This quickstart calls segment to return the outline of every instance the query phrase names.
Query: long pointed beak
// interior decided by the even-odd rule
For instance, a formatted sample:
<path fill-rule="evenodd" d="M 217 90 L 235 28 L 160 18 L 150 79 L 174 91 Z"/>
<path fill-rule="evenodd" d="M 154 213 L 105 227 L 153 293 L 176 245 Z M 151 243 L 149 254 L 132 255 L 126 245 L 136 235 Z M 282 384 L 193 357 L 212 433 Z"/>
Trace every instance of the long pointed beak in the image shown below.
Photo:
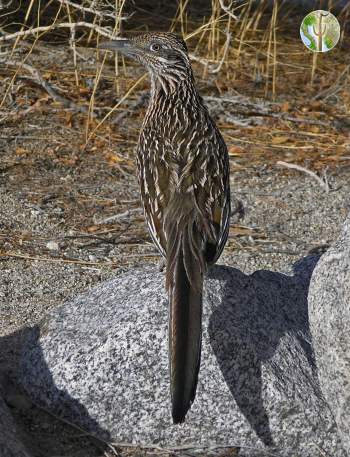
<path fill-rule="evenodd" d="M 119 51 L 125 53 L 129 53 L 133 48 L 131 41 L 125 38 L 117 38 L 117 39 L 105 42 L 100 43 L 98 47 L 98 49 L 107 50 L 111 50 L 109 51 L 115 52 Z"/>

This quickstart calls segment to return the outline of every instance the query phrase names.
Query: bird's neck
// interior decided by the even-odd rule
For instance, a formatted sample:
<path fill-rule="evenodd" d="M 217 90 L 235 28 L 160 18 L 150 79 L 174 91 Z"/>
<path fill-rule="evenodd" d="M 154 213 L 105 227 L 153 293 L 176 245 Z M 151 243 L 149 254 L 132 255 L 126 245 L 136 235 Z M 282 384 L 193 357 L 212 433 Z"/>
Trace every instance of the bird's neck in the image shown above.
<path fill-rule="evenodd" d="M 201 102 L 201 98 L 196 90 L 195 83 L 192 71 L 188 71 L 190 72 L 181 78 L 172 78 L 171 75 L 157 75 L 151 74 L 151 96 L 150 105 L 155 104 L 159 104 L 159 102 L 167 100 L 171 103 L 175 103 L 179 100 L 184 104 L 191 103 L 196 105 Z"/>

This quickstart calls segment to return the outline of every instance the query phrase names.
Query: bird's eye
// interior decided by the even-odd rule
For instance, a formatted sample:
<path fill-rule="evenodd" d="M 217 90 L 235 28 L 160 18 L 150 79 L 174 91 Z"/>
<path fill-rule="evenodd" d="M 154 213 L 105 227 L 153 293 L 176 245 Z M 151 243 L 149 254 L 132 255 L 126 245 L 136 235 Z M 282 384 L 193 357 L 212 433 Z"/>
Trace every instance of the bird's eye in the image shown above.
<path fill-rule="evenodd" d="M 159 44 L 155 43 L 154 43 L 150 45 L 150 50 L 156 52 L 160 50 L 161 46 Z"/>

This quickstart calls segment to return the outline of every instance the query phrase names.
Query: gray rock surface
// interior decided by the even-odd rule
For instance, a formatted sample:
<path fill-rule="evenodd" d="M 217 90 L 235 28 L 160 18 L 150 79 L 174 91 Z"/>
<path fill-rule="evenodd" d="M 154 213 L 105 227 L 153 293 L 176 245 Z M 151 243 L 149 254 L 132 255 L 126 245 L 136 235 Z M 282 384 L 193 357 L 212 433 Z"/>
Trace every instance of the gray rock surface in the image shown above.
<path fill-rule="evenodd" d="M 12 417 L 10 412 L 7 406 L 4 401 L 1 397 L 1 391 L 0 394 L 0 457 L 29 457 L 29 455 L 22 444 Z"/>
<path fill-rule="evenodd" d="M 310 324 L 319 375 L 320 384 L 325 397 L 331 408 L 342 435 L 344 445 L 350 456 L 350 214 L 344 224 L 343 230 L 339 238 L 321 258 L 312 276 L 309 293 Z"/>
<path fill-rule="evenodd" d="M 21 373 L 22 384 L 34 399 L 58 414 L 105 438 L 134 443 L 151 443 L 168 446 L 189 443 L 208 445 L 217 443 L 243 447 L 240 456 L 260 456 L 264 455 L 312 457 L 321 455 L 322 450 L 333 457 L 345 456 L 331 412 L 320 391 L 310 339 L 308 320 L 307 295 L 310 276 L 319 257 L 309 256 L 294 264 L 294 274 L 290 276 L 262 269 L 248 276 L 231 267 L 213 267 L 206 282 L 202 361 L 197 396 L 184 425 L 172 426 L 170 414 L 167 348 L 167 306 L 163 286 L 163 275 L 153 269 L 129 272 L 102 284 L 50 313 L 40 329 L 34 328 L 22 354 Z"/>

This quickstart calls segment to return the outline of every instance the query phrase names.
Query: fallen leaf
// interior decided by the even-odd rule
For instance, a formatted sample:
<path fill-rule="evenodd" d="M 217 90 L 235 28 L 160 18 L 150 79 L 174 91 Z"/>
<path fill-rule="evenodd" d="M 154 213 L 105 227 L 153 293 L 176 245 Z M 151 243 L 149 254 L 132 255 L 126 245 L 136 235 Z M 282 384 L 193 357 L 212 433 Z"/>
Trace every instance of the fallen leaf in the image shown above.
<path fill-rule="evenodd" d="M 280 111 L 283 112 L 288 112 L 290 109 L 290 103 L 287 101 L 283 102 L 280 106 Z"/>
<path fill-rule="evenodd" d="M 241 147 L 234 145 L 232 146 L 230 146 L 228 150 L 229 155 L 233 156 L 237 156 L 241 155 L 244 151 Z"/>
<path fill-rule="evenodd" d="M 87 230 L 89 233 L 92 233 L 97 231 L 102 227 L 95 225 L 88 227 Z"/>
<path fill-rule="evenodd" d="M 27 151 L 25 148 L 21 147 L 17 147 L 15 150 L 15 154 L 18 155 L 26 155 Z"/>
<path fill-rule="evenodd" d="M 289 139 L 288 136 L 273 136 L 271 140 L 271 144 L 282 144 L 287 143 Z"/>
<path fill-rule="evenodd" d="M 72 127 L 72 119 L 73 117 L 72 112 L 67 111 L 65 114 L 65 116 L 66 126 L 70 128 Z"/>

